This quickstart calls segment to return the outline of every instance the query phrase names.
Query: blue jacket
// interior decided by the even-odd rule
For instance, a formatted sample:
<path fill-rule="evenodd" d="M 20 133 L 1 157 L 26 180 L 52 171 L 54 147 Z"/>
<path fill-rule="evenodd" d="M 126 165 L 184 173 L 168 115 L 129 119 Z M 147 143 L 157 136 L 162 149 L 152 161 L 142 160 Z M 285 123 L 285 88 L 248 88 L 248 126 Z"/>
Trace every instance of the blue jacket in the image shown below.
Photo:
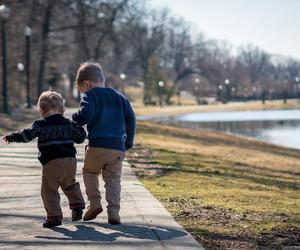
<path fill-rule="evenodd" d="M 123 151 L 130 149 L 133 145 L 136 122 L 135 115 L 128 99 L 122 95 L 122 94 L 111 88 L 96 87 L 83 94 L 83 96 L 80 104 L 81 108 L 77 113 L 73 114 L 72 119 L 80 126 L 87 125 L 89 145 L 93 147 L 97 147 L 113 149 Z"/>

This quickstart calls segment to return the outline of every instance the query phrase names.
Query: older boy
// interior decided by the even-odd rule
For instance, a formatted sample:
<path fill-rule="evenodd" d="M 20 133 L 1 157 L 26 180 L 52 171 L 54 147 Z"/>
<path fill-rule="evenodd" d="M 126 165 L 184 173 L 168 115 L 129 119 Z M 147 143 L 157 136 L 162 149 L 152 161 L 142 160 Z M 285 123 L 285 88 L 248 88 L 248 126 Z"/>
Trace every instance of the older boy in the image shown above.
<path fill-rule="evenodd" d="M 42 175 L 41 195 L 47 214 L 47 218 L 43 226 L 47 228 L 57 226 L 62 224 L 62 211 L 60 205 L 60 196 L 57 188 L 61 187 L 69 201 L 69 206 L 72 211 L 72 221 L 76 221 L 81 219 L 85 205 L 80 188 L 79 183 L 75 181 L 76 167 L 76 150 L 73 143 L 81 143 L 85 140 L 86 136 L 84 129 L 79 127 L 73 122 L 63 117 L 64 111 L 64 101 L 62 97 L 58 92 L 48 91 L 42 93 L 38 101 L 38 105 L 42 118 L 34 122 L 31 128 L 26 129 L 6 135 L 3 139 L 6 143 L 15 142 L 28 142 L 38 137 L 39 160 L 43 166 Z"/>
<path fill-rule="evenodd" d="M 84 216 L 83 220 L 86 221 L 94 219 L 103 211 L 101 203 L 101 195 L 99 189 L 98 177 L 100 173 L 105 183 L 108 219 L 109 224 L 117 224 L 121 223 L 119 214 L 120 206 L 120 196 L 121 188 L 120 181 L 122 166 L 122 162 L 125 156 L 125 151 L 131 148 L 133 143 L 135 128 L 135 116 L 132 108 L 127 98 L 126 98 L 114 89 L 105 87 L 105 78 L 100 64 L 90 62 L 86 62 L 78 69 L 76 81 L 78 87 L 83 94 L 81 104 L 81 108 L 77 113 L 73 114 L 73 120 L 80 126 L 87 125 L 89 143 L 86 152 L 83 170 L 83 177 L 90 206 Z"/>

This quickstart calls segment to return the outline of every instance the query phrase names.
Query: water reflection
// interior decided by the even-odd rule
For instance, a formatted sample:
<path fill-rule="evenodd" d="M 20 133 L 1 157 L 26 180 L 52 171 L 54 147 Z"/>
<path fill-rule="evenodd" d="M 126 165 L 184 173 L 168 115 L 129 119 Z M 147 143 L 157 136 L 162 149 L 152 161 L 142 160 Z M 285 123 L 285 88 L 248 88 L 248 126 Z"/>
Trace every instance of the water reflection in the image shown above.
<path fill-rule="evenodd" d="M 285 110 L 283 111 L 266 111 L 244 112 L 222 112 L 200 113 L 196 113 L 187 115 L 183 115 L 175 117 L 163 117 L 154 119 L 161 122 L 189 128 L 201 128 L 220 131 L 252 137 L 265 141 L 277 144 L 296 148 L 300 148 L 300 110 Z M 235 117 L 237 121 L 233 121 Z"/>
<path fill-rule="evenodd" d="M 262 111 L 253 111 L 219 112 L 195 113 L 194 113 L 177 116 L 177 120 L 185 121 L 189 121 L 196 122 L 194 121 L 204 122 L 227 121 L 225 122 L 234 121 L 232 122 L 241 121 L 278 121 L 283 120 L 281 121 L 292 120 L 300 120 L 300 110 L 274 110 L 268 111 L 264 110 Z"/>

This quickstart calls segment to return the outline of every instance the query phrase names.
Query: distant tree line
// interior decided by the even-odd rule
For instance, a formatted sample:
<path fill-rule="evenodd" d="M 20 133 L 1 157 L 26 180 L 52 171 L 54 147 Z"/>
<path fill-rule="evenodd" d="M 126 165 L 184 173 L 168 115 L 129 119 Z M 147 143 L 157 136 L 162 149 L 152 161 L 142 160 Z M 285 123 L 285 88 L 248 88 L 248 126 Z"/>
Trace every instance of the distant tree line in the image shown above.
<path fill-rule="evenodd" d="M 171 12 L 165 9 L 155 9 L 149 6 L 149 1 L 139 0 L 2 0 L 1 4 L 7 5 L 11 9 L 10 17 L 7 21 L 8 37 L 8 63 L 9 95 L 10 105 L 16 105 L 22 102 L 24 94 L 24 74 L 17 64 L 25 62 L 25 45 L 24 28 L 26 24 L 32 28 L 31 47 L 31 84 L 32 96 L 36 99 L 40 92 L 50 87 L 63 91 L 66 96 L 71 99 L 74 95 L 73 86 L 75 71 L 81 62 L 92 59 L 101 63 L 106 71 L 108 85 L 124 91 L 123 84 L 136 83 L 144 88 L 143 100 L 145 104 L 171 104 L 173 95 L 179 95 L 184 90 L 191 92 L 201 104 L 203 97 L 214 96 L 217 100 L 225 102 L 233 100 L 258 99 L 264 101 L 271 98 L 299 98 L 300 90 L 300 64 L 299 60 L 280 55 L 272 55 L 253 45 L 241 46 L 237 53 L 233 53 L 232 46 L 228 42 L 211 39 L 205 36 L 182 18 L 174 16 Z M 69 86 L 65 87 L 62 83 L 69 82 Z"/>

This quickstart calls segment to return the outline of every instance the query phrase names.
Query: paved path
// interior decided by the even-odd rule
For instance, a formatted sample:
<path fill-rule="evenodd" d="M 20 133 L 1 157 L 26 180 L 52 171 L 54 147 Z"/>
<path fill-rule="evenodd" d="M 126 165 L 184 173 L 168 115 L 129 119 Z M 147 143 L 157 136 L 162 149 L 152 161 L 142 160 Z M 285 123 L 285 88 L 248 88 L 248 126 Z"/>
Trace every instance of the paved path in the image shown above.
<path fill-rule="evenodd" d="M 102 214 L 92 222 L 81 222 L 71 223 L 70 218 L 70 212 L 68 208 L 68 203 L 64 195 L 61 196 L 61 203 L 65 217 L 63 225 L 54 229 L 45 229 L 41 227 L 45 214 L 40 196 L 41 167 L 37 159 L 37 151 L 35 143 L 23 144 L 0 145 L 0 249 L 108 249 L 146 249 L 156 250 L 165 249 L 176 250 L 203 249 L 181 226 L 175 222 L 171 216 L 163 207 L 141 184 L 134 175 L 126 162 L 123 167 L 121 216 L 123 224 L 115 226 L 108 225 L 106 214 Z M 83 146 L 78 146 L 78 172 L 77 177 L 84 192 L 81 175 L 83 152 Z"/>

